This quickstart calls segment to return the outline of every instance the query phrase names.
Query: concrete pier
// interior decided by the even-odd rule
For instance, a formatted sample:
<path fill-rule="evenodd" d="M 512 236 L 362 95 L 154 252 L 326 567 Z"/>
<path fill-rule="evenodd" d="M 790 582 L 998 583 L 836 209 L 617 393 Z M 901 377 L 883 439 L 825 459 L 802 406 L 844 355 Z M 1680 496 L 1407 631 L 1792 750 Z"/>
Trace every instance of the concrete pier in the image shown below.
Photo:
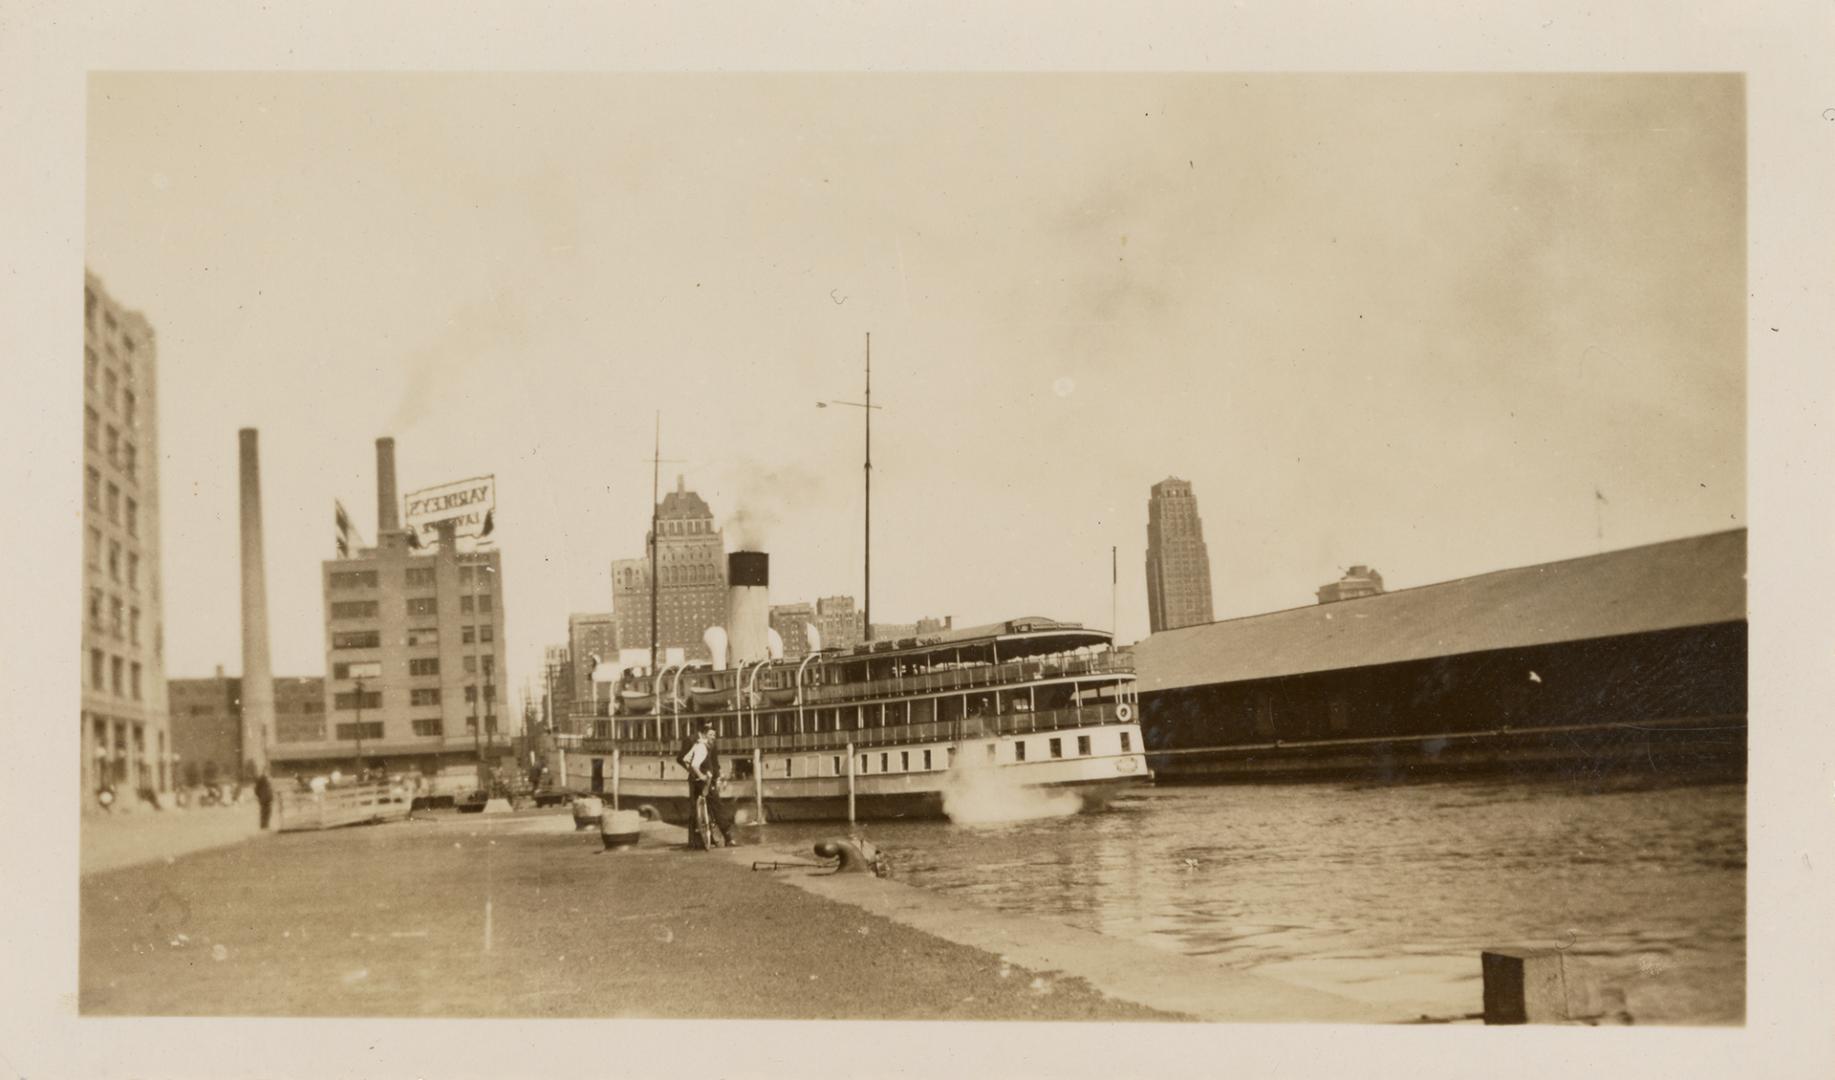
<path fill-rule="evenodd" d="M 817 861 L 812 852 L 755 847 L 689 852 L 681 829 L 648 822 L 636 847 L 608 851 L 563 809 L 496 816 L 436 814 L 393 824 L 262 837 L 183 855 L 169 838 L 137 865 L 85 860 L 78 1008 L 83 1015 L 506 1016 L 705 1017 L 794 1019 L 1399 1020 L 1348 1000 L 1039 919 L 991 912 L 872 875 L 834 875 L 807 866 L 754 872 L 753 861 Z M 325 905 L 322 883 L 334 878 L 350 893 L 376 899 L 363 905 Z M 264 993 L 247 993 L 258 973 Z"/>

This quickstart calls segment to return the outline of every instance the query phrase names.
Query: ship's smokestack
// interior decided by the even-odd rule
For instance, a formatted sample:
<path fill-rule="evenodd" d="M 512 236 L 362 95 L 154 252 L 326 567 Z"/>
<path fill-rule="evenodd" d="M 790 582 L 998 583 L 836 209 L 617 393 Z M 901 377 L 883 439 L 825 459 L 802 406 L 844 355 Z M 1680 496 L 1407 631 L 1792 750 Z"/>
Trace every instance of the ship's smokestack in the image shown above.
<path fill-rule="evenodd" d="M 378 533 L 395 531 L 399 529 L 398 505 L 399 501 L 397 490 L 394 441 L 392 437 L 381 437 L 376 440 L 378 499 Z"/>
<path fill-rule="evenodd" d="M 239 431 L 241 573 L 242 583 L 242 627 L 241 736 L 243 760 L 259 774 L 267 769 L 267 751 L 274 725 L 273 681 L 271 672 L 260 494 L 258 431 L 252 427 Z"/>
<path fill-rule="evenodd" d="M 728 555 L 728 575 L 729 591 L 726 629 L 729 665 L 760 662 L 768 658 L 769 622 L 768 577 L 768 555 L 762 552 L 736 551 Z"/>

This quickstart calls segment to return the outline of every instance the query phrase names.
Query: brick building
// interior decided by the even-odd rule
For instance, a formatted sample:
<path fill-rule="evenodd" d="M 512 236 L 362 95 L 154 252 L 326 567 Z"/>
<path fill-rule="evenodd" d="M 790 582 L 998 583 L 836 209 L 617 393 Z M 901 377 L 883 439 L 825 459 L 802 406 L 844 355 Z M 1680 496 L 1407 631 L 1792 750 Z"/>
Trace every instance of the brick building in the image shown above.
<path fill-rule="evenodd" d="M 226 677 L 221 666 L 211 678 L 168 680 L 170 728 L 179 781 L 188 786 L 236 776 L 249 758 L 242 744 L 241 678 Z M 321 742 L 325 737 L 324 684 L 323 677 L 277 677 L 273 680 L 277 743 Z"/>

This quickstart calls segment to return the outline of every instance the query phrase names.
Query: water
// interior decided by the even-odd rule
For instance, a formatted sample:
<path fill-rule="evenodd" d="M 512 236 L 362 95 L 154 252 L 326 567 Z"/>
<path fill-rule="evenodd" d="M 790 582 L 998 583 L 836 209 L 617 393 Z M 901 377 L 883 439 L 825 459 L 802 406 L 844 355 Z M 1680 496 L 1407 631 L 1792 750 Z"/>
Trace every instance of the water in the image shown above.
<path fill-rule="evenodd" d="M 1460 1018 L 1482 1010 L 1479 951 L 1498 946 L 1563 947 L 1599 973 L 1602 984 L 1622 988 L 1637 1023 L 1741 1023 L 1745 1009 L 1745 784 L 1584 790 L 1555 781 L 1464 781 L 1386 786 L 1327 784 L 1154 788 L 1117 802 L 1106 812 L 978 827 L 939 822 L 869 823 L 860 831 L 890 854 L 899 879 L 991 908 L 1024 912 L 1436 1018 Z M 846 830 L 834 825 L 770 825 L 765 842 L 799 844 Z"/>

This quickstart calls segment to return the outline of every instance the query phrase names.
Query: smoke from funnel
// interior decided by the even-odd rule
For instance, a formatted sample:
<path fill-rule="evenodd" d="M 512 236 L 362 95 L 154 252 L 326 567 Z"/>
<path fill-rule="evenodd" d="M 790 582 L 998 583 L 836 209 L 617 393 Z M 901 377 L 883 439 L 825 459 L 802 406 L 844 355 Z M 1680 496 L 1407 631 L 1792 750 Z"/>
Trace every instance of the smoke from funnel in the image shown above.
<path fill-rule="evenodd" d="M 805 635 L 809 653 L 815 653 L 820 652 L 822 647 L 822 637 L 820 629 L 814 622 L 804 624 Z"/>
<path fill-rule="evenodd" d="M 703 639 L 712 657 L 715 670 L 724 670 L 727 665 L 726 659 L 727 647 L 727 634 L 724 628 L 720 626 L 710 626 L 704 632 Z"/>

